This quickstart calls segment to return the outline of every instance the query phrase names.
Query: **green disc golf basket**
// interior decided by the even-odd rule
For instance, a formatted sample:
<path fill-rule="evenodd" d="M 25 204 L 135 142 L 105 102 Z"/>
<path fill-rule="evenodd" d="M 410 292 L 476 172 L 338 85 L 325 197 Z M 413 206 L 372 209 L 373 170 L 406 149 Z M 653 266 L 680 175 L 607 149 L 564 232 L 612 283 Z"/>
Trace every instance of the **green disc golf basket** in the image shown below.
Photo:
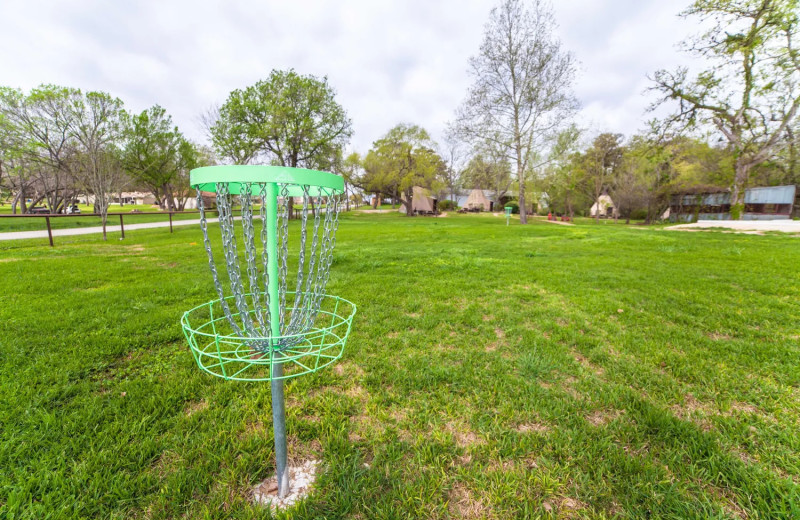
<path fill-rule="evenodd" d="M 507 222 L 507 227 L 509 224 L 510 218 L 512 214 L 513 209 L 514 208 L 510 206 L 506 206 L 504 207 L 506 220 Z"/>
<path fill-rule="evenodd" d="M 333 174 L 296 168 L 263 166 L 215 166 L 195 169 L 190 172 L 190 185 L 196 189 L 201 228 L 217 298 L 184 313 L 181 321 L 184 332 L 198 366 L 209 374 L 229 380 L 271 382 L 278 490 L 278 496 L 283 498 L 289 491 L 287 463 L 283 380 L 314 372 L 332 363 L 342 355 L 356 309 L 354 303 L 325 293 L 330 271 L 340 208 L 343 202 L 343 179 Z M 219 215 L 218 226 L 211 226 L 212 220 L 206 217 L 206 207 L 213 199 Z M 234 217 L 234 205 L 241 205 L 241 217 Z M 297 220 L 289 223 L 293 212 L 297 213 Z M 221 250 L 211 246 L 221 242 Z"/>

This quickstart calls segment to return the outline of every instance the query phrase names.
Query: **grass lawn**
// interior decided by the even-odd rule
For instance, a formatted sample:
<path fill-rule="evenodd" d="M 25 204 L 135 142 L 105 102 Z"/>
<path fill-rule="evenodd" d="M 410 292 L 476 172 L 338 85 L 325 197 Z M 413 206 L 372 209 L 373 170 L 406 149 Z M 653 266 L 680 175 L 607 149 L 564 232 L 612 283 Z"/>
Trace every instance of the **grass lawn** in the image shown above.
<path fill-rule="evenodd" d="M 800 518 L 800 237 L 713 232 L 689 233 L 581 221 L 574 227 L 536 221 L 526 227 L 489 215 L 454 215 L 444 218 L 406 218 L 394 213 L 342 216 L 328 292 L 355 301 L 359 309 L 347 349 L 335 368 L 289 382 L 286 388 L 290 458 L 323 461 L 315 493 L 294 511 L 294 518 Z M 36 242 L 0 242 L 0 273 L 5 287 L 0 317 L 0 519 L 125 518 L 270 518 L 269 511 L 249 504 L 249 489 L 274 472 L 269 384 L 219 381 L 197 370 L 178 323 L 183 311 L 215 297 L 199 229 L 192 225 L 169 232 L 139 230 L 123 242 L 90 236 L 60 238 L 53 249 Z"/>

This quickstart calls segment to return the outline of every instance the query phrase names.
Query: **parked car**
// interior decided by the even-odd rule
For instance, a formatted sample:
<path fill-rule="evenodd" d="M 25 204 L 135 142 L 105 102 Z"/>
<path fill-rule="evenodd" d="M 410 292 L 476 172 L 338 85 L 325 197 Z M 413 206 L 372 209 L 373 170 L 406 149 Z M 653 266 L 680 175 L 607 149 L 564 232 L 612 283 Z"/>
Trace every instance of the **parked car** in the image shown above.
<path fill-rule="evenodd" d="M 35 207 L 33 208 L 29 208 L 28 211 L 29 214 L 49 214 L 51 213 L 48 207 Z"/>

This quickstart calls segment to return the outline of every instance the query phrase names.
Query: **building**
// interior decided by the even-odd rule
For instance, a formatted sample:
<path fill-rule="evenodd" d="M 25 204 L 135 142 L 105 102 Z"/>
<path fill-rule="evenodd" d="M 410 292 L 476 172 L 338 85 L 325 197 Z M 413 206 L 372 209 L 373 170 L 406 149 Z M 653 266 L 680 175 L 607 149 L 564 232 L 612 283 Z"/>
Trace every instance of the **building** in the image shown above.
<path fill-rule="evenodd" d="M 731 220 L 731 190 L 719 188 L 706 187 L 697 189 L 690 193 L 686 191 L 673 195 L 670 200 L 669 219 L 673 222 L 694 222 L 700 220 Z M 797 189 L 794 185 L 750 188 L 745 190 L 745 208 L 741 219 L 746 220 L 767 220 L 790 219 L 795 201 Z"/>
<path fill-rule="evenodd" d="M 618 211 L 611 197 L 606 194 L 602 194 L 599 198 L 590 208 L 590 213 L 591 217 L 595 217 L 599 215 L 602 218 L 618 218 Z"/>
<path fill-rule="evenodd" d="M 485 211 L 493 211 L 496 204 L 496 199 L 492 190 L 486 190 L 474 189 L 472 190 L 457 190 L 455 193 L 456 200 L 454 201 L 459 208 L 467 208 L 470 201 L 470 197 L 472 197 L 474 201 L 480 199 L 484 199 L 489 205 L 482 210 Z M 482 198 L 476 194 L 472 195 L 476 191 L 482 193 Z"/>

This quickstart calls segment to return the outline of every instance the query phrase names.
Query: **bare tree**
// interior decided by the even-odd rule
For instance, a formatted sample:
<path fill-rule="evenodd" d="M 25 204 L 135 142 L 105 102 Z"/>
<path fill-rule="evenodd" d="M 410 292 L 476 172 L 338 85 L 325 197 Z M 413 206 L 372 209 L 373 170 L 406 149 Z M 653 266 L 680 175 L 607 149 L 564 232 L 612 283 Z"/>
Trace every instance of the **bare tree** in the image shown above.
<path fill-rule="evenodd" d="M 464 167 L 464 161 L 467 157 L 466 151 L 463 141 L 459 138 L 457 130 L 450 126 L 444 137 L 444 141 L 439 153 L 445 163 L 445 167 L 442 171 L 442 179 L 449 193 L 450 200 L 456 202 L 456 191 L 459 187 L 461 174 Z"/>
<path fill-rule="evenodd" d="M 654 88 L 665 95 L 656 105 L 669 101 L 679 101 L 678 111 L 664 121 L 664 129 L 682 129 L 710 125 L 724 136 L 733 152 L 735 173 L 731 199 L 731 215 L 737 220 L 744 212 L 744 194 L 752 169 L 773 157 L 787 142 L 785 136 L 800 109 L 800 91 L 797 84 L 800 71 L 800 55 L 795 47 L 799 23 L 796 0 L 696 0 L 683 16 L 694 15 L 713 24 L 709 30 L 686 44 L 689 51 L 714 64 L 691 80 L 685 67 L 674 72 L 660 70 L 653 75 Z"/>
<path fill-rule="evenodd" d="M 470 58 L 470 71 L 474 82 L 463 105 L 459 109 L 457 121 L 461 134 L 471 141 L 492 140 L 505 150 L 510 160 L 515 163 L 519 189 L 520 223 L 527 223 L 525 196 L 525 172 L 529 171 L 532 152 L 543 151 L 568 121 L 579 106 L 570 89 L 575 73 L 575 62 L 572 54 L 562 49 L 560 41 L 553 35 L 554 19 L 551 11 L 542 0 L 534 0 L 529 7 L 521 0 L 503 0 L 501 4 L 492 10 L 478 55 Z"/>
<path fill-rule="evenodd" d="M 108 206 L 112 195 L 124 177 L 115 148 L 121 137 L 123 108 L 122 101 L 102 92 L 88 92 L 85 96 L 75 99 L 72 105 L 72 133 L 80 145 L 80 150 L 75 159 L 76 165 L 75 169 L 78 181 L 85 189 L 94 195 L 95 211 L 101 214 L 103 230 L 103 239 L 107 240 L 106 229 Z"/>

